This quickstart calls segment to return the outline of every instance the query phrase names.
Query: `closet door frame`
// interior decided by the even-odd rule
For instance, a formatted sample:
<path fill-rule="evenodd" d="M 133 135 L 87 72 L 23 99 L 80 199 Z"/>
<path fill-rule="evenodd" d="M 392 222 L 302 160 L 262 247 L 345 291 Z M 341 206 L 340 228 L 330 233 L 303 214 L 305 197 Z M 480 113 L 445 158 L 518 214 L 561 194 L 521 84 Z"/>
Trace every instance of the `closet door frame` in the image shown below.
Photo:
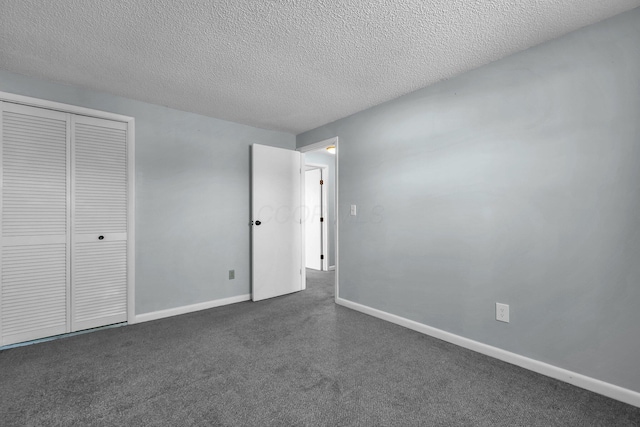
<path fill-rule="evenodd" d="M 0 91 L 0 101 L 46 109 L 67 113 L 103 119 L 126 123 L 127 127 L 127 175 L 128 179 L 127 198 L 128 209 L 127 214 L 127 324 L 134 324 L 136 319 L 135 312 L 135 121 L 133 117 L 61 103 L 19 95 Z"/>

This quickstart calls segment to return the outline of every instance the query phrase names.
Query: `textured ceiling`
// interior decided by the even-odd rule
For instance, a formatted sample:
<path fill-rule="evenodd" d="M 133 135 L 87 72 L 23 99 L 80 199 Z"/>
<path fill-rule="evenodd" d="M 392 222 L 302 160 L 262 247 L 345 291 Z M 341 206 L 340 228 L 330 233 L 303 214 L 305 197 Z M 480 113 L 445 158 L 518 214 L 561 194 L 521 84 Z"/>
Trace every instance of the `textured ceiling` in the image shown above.
<path fill-rule="evenodd" d="M 264 128 L 300 133 L 540 43 L 640 5 L 640 0 L 237 0 L 0 0 L 0 68 L 26 75 L 74 85 Z"/>

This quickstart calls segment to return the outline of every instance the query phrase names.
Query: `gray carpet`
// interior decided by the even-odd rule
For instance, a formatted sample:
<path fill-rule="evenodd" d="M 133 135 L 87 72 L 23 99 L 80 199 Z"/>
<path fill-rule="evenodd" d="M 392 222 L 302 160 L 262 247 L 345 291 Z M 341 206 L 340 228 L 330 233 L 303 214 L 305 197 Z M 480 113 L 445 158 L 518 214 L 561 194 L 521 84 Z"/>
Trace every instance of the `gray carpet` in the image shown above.
<path fill-rule="evenodd" d="M 233 426 L 378 426 L 456 426 L 640 426 L 640 409 L 595 394 L 333 304 L 333 274 L 309 271 L 307 291 L 257 303 L 247 302 L 137 325 L 105 330 L 0 352 L 0 425 L 5 426 L 101 425 L 152 426 L 224 425 Z"/>

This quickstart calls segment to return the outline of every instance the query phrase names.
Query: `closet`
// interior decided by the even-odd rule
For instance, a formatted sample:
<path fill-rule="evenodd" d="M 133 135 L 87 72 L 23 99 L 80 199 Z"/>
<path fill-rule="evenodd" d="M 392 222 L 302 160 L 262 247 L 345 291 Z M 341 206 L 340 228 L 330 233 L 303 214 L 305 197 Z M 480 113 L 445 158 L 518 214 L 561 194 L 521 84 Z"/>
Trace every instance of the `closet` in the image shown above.
<path fill-rule="evenodd" d="M 1 236 L 0 241 L 0 346 L 122 322 L 128 321 L 131 274 L 128 263 L 130 247 L 128 239 L 131 217 L 131 167 L 132 119 L 115 120 L 51 109 L 0 101 L 0 160 L 2 181 L 0 203 Z"/>

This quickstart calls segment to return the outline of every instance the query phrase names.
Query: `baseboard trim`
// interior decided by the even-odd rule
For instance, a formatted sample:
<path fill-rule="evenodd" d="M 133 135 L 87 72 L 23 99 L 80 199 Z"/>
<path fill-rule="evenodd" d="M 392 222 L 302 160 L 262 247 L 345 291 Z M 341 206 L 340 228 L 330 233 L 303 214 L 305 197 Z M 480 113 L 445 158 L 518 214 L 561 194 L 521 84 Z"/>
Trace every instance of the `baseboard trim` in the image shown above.
<path fill-rule="evenodd" d="M 184 306 L 136 315 L 135 318 L 135 323 L 145 322 L 189 313 L 226 305 L 247 301 L 251 299 L 250 294 L 246 294 L 237 296 L 200 303 Z"/>
<path fill-rule="evenodd" d="M 335 265 L 330 265 L 332 266 L 329 266 L 328 270 L 331 271 L 335 270 L 336 269 Z"/>
<path fill-rule="evenodd" d="M 552 365 L 476 341 L 466 338 L 414 321 L 376 309 L 341 298 L 336 298 L 336 303 L 343 306 L 390 322 L 439 339 L 506 362 L 567 383 L 640 408 L 640 393 Z"/>

